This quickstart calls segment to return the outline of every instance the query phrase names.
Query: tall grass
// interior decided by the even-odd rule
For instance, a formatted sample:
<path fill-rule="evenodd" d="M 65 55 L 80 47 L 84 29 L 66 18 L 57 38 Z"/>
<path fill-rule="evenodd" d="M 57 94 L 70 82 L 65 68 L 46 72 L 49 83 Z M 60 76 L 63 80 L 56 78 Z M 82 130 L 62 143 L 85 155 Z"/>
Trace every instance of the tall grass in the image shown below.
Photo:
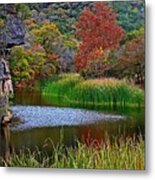
<path fill-rule="evenodd" d="M 51 95 L 55 96 L 60 97 L 64 100 L 68 101 L 71 104 L 81 104 L 86 105 L 91 104 L 96 105 L 101 104 L 107 106 L 107 105 L 112 106 L 144 106 L 144 91 L 137 87 L 133 85 L 131 85 L 123 80 L 113 79 L 115 78 L 101 79 L 93 79 L 85 80 L 77 74 L 63 74 L 65 75 L 61 75 L 57 81 L 48 81 L 43 90 L 43 95 Z"/>
<path fill-rule="evenodd" d="M 29 149 L 26 154 L 21 151 L 20 155 L 15 154 L 12 156 L 9 162 L 5 162 L 5 166 L 18 167 L 36 167 L 59 168 L 84 168 L 107 169 L 117 169 L 140 170 L 144 170 L 144 140 L 140 137 L 138 141 L 133 138 L 126 138 L 128 139 L 121 138 L 117 139 L 112 145 L 107 139 L 106 145 L 105 143 L 98 144 L 96 147 L 96 143 L 92 142 L 89 146 L 78 141 L 76 147 L 69 147 L 64 149 L 64 145 L 58 145 L 52 148 L 52 155 L 50 156 L 41 152 L 38 149 L 32 153 Z"/>
<path fill-rule="evenodd" d="M 144 101 L 144 94 L 142 90 L 137 87 L 129 85 L 125 81 L 109 78 L 111 79 L 103 79 L 97 80 L 99 79 L 91 80 L 87 80 L 78 84 L 74 89 L 70 97 L 72 100 L 84 102 L 82 103 L 86 104 L 90 102 L 94 104 L 98 104 L 102 103 L 103 105 L 116 106 L 120 106 L 135 105 L 139 106 L 143 105 Z"/>
<path fill-rule="evenodd" d="M 49 97 L 49 95 L 54 96 L 55 99 L 57 97 L 59 102 L 62 103 L 66 103 L 64 104 L 70 103 L 70 101 L 69 97 L 73 90 L 76 85 L 77 84 L 82 81 L 82 79 L 79 74 L 61 74 L 63 75 L 59 75 L 57 80 L 55 81 L 51 81 L 47 83 L 43 90 L 43 94 L 46 99 L 46 95 L 48 99 Z"/>

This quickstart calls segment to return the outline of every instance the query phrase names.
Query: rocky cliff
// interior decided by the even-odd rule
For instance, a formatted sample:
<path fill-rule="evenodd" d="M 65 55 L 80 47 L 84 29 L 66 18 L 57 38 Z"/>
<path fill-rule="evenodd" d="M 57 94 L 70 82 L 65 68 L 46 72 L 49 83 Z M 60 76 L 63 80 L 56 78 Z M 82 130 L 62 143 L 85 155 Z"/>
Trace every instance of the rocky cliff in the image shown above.
<path fill-rule="evenodd" d="M 9 69 L 9 64 L 7 61 L 7 54 L 8 50 L 7 49 L 12 47 L 16 45 L 20 45 L 24 43 L 25 31 L 24 25 L 23 24 L 19 17 L 16 15 L 16 11 L 15 10 L 12 6 L 8 6 L 8 8 L 1 6 L 1 14 L 0 14 L 3 20 L 3 24 L 0 28 L 0 120 L 2 124 L 4 119 L 5 120 L 7 119 L 3 117 L 7 116 L 8 118 L 9 106 L 9 99 L 10 87 L 12 87 L 11 77 Z"/>

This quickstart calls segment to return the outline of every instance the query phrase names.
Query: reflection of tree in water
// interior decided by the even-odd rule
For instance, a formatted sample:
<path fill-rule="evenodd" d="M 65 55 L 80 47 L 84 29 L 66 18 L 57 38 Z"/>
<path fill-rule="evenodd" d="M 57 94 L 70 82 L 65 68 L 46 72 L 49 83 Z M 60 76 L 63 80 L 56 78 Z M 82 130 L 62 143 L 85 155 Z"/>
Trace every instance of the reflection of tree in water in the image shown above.
<path fill-rule="evenodd" d="M 0 160 L 0 164 L 2 163 L 3 159 L 6 161 L 8 161 L 10 157 L 11 151 L 12 153 L 11 139 L 10 134 L 10 130 L 8 122 L 4 123 L 6 116 L 3 116 L 1 120 L 2 121 L 1 126 L 1 135 L 0 140 L 1 138 L 0 151 L 0 155 L 2 158 Z"/>

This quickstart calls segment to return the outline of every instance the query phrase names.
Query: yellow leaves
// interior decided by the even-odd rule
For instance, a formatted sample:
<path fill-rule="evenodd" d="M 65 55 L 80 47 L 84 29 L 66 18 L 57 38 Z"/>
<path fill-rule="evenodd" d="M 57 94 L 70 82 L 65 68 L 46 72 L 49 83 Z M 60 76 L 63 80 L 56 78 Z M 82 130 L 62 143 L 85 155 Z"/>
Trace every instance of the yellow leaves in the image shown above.
<path fill-rule="evenodd" d="M 55 42 L 58 42 L 62 37 L 62 36 L 57 26 L 55 26 L 57 25 L 48 21 L 46 21 L 44 22 L 40 25 L 37 27 L 36 27 L 30 31 L 30 33 L 34 38 L 34 43 L 39 43 L 44 46 L 46 45 L 44 44 L 48 44 L 48 47 L 50 42 L 51 44 Z"/>
<path fill-rule="evenodd" d="M 47 30 L 45 31 L 50 30 L 54 32 L 60 33 L 58 27 L 56 26 L 57 25 L 48 21 L 45 21 L 45 22 L 42 27 L 42 29 L 46 29 Z"/>
<path fill-rule="evenodd" d="M 25 57 L 26 55 L 26 53 L 24 49 L 20 46 L 15 46 L 12 48 L 11 55 L 14 59 L 15 58 L 16 61 L 20 59 Z"/>
<path fill-rule="evenodd" d="M 77 48 L 79 44 L 79 41 L 78 43 L 77 38 L 76 40 L 73 36 L 64 34 L 62 37 L 63 41 L 65 47 L 73 48 Z"/>
<path fill-rule="evenodd" d="M 25 79 L 27 80 L 37 78 L 36 76 L 40 73 L 40 71 L 42 68 L 46 60 L 45 57 L 45 51 L 41 45 L 37 45 L 33 47 L 32 47 L 29 49 L 24 49 L 23 47 L 19 46 L 13 47 L 11 54 L 10 61 L 11 69 L 12 67 L 13 71 L 14 79 L 19 80 Z"/>
<path fill-rule="evenodd" d="M 0 19 L 0 27 L 1 29 L 4 25 L 4 20 L 2 19 Z"/>
<path fill-rule="evenodd" d="M 48 21 L 46 21 L 37 29 L 33 29 L 32 32 L 34 35 L 39 36 L 44 36 L 42 37 L 49 35 L 55 34 L 60 35 L 60 32 L 58 28 L 55 24 Z"/>
<path fill-rule="evenodd" d="M 67 47 L 74 48 L 76 48 L 78 44 L 76 40 L 75 39 L 72 39 L 64 41 L 64 45 Z"/>

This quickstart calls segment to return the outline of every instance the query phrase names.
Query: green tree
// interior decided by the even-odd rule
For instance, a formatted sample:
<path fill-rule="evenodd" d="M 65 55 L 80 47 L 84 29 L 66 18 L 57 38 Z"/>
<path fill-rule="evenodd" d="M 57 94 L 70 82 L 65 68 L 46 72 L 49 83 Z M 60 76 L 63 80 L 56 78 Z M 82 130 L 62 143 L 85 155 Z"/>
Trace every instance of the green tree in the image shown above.
<path fill-rule="evenodd" d="M 14 47 L 13 46 L 11 53 L 10 59 L 10 63 L 11 71 L 13 76 L 13 80 L 17 82 L 20 81 L 22 81 L 24 79 L 30 79 L 31 77 L 31 70 L 29 62 L 30 58 L 31 57 L 27 57 L 27 54 L 22 47 L 18 46 Z"/>
<path fill-rule="evenodd" d="M 36 44 L 40 44 L 45 48 L 46 52 L 50 53 L 54 51 L 55 51 L 55 49 L 59 46 L 60 46 L 62 38 L 62 36 L 59 30 L 55 24 L 53 23 L 49 23 L 51 22 L 47 21 L 45 22 L 37 28 L 32 29 L 31 34 L 34 38 L 34 43 Z"/>
<path fill-rule="evenodd" d="M 18 17 L 19 15 L 22 20 L 29 18 L 31 15 L 31 11 L 28 4 L 24 4 L 22 3 L 18 4 L 19 3 L 16 4 L 15 5 L 16 10 Z"/>
<path fill-rule="evenodd" d="M 108 3 L 110 7 L 112 7 L 118 14 L 118 24 L 122 26 L 127 32 L 140 29 L 144 24 L 144 10 L 145 12 L 144 5 L 144 0 L 138 0 L 136 1 L 121 1 L 117 2 L 113 1 Z"/>
<path fill-rule="evenodd" d="M 45 52 L 43 48 L 41 47 L 33 47 L 30 49 L 25 50 L 23 47 L 19 46 L 16 46 L 12 48 L 10 59 L 10 64 L 11 70 L 13 77 L 13 81 L 17 84 L 21 84 L 24 80 L 24 82 L 28 82 L 30 81 L 32 82 L 39 79 L 41 71 L 44 65 L 45 61 Z"/>

